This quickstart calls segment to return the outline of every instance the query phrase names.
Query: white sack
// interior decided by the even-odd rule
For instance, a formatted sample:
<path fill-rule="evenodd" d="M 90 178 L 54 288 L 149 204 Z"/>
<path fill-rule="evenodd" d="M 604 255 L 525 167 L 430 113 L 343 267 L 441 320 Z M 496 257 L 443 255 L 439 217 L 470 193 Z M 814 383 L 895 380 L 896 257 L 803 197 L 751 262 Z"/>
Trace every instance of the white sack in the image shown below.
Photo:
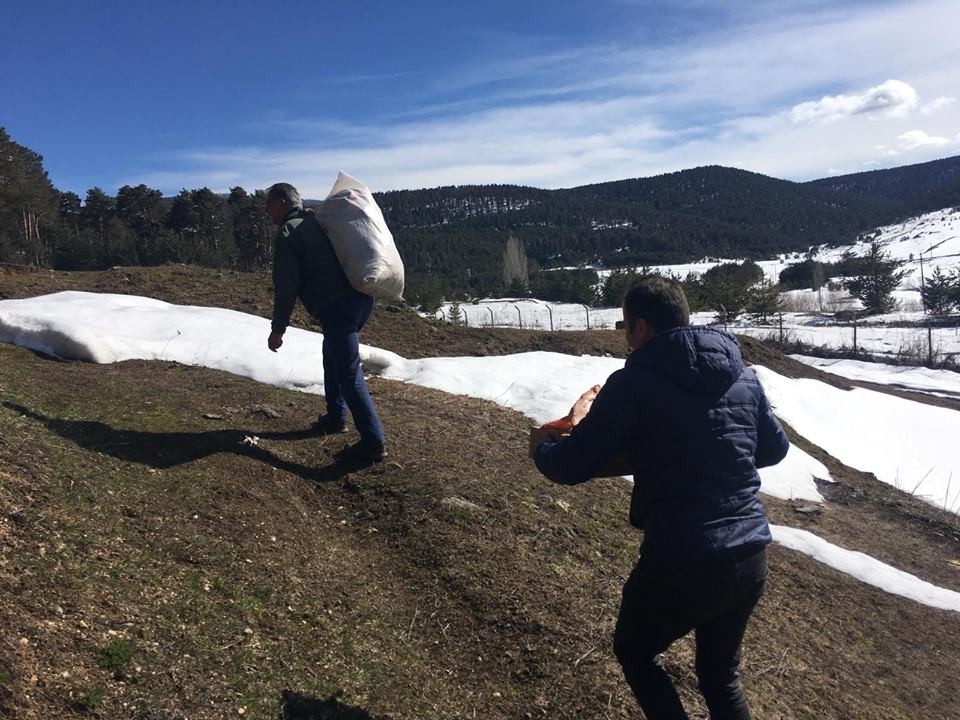
<path fill-rule="evenodd" d="M 401 300 L 404 288 L 404 267 L 382 213 L 368 187 L 358 180 L 341 171 L 330 193 L 317 212 L 317 218 L 326 231 L 348 280 L 356 290 L 375 297 L 391 300 Z"/>

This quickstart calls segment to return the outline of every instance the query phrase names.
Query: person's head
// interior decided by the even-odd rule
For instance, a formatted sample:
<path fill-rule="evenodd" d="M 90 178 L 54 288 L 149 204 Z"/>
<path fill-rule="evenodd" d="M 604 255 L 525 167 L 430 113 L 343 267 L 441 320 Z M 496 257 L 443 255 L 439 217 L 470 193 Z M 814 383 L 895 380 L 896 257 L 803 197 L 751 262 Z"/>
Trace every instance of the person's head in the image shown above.
<path fill-rule="evenodd" d="M 676 280 L 659 276 L 651 276 L 641 280 L 626 292 L 623 302 L 624 327 L 627 343 L 631 350 L 641 346 L 658 334 L 675 328 L 689 325 L 689 306 L 682 288 Z"/>
<path fill-rule="evenodd" d="M 299 193 L 296 188 L 288 183 L 276 183 L 267 190 L 266 205 L 266 211 L 275 225 L 280 225 L 287 214 L 293 209 L 302 208 L 302 201 Z"/>

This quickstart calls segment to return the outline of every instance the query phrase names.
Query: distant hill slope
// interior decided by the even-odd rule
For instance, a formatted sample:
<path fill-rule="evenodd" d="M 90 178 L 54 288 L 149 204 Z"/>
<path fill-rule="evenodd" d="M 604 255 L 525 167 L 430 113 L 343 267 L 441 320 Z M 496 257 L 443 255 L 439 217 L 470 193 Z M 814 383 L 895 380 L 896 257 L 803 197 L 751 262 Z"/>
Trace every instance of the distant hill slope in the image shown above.
<path fill-rule="evenodd" d="M 901 217 L 912 216 L 960 204 L 960 155 L 920 164 L 826 178 L 809 182 L 805 186 L 889 203 Z"/>
<path fill-rule="evenodd" d="M 381 193 L 377 196 L 414 280 L 431 275 L 443 277 L 452 289 L 486 289 L 502 281 L 501 256 L 505 241 L 510 234 L 524 241 L 528 255 L 543 268 L 591 263 L 609 266 L 676 263 L 707 256 L 761 257 L 820 244 L 850 243 L 860 232 L 936 209 L 960 204 L 960 156 L 928 163 L 802 183 L 791 182 L 737 169 L 715 166 L 703 167 L 647 178 L 610 182 L 560 190 L 548 190 L 512 185 L 476 185 Z"/>

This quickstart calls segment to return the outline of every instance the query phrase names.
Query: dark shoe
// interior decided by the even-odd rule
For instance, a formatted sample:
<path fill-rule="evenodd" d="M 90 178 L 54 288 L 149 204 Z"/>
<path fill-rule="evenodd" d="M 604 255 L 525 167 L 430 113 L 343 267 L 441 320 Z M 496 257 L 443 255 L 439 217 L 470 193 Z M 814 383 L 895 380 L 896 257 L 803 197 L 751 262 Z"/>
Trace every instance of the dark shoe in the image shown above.
<path fill-rule="evenodd" d="M 347 432 L 346 422 L 328 414 L 319 417 L 312 426 L 315 431 L 322 435 L 330 435 L 339 434 Z"/>
<path fill-rule="evenodd" d="M 361 439 L 361 440 L 341 451 L 337 456 L 339 459 L 346 460 L 370 462 L 381 462 L 388 454 L 385 449 L 383 444 L 379 442 Z"/>

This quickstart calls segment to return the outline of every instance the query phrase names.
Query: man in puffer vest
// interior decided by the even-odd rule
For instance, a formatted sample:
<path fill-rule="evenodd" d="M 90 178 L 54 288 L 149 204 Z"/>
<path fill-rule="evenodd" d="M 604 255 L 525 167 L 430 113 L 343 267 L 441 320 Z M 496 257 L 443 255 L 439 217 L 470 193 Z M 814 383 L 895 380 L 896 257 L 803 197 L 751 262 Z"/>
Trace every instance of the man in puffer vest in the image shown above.
<path fill-rule="evenodd" d="M 314 425 L 319 434 L 345 433 L 348 408 L 360 437 L 360 441 L 340 452 L 343 459 L 377 462 L 385 458 L 384 431 L 363 376 L 359 353 L 359 333 L 373 312 L 374 298 L 355 290 L 348 281 L 326 233 L 312 212 L 304 211 L 298 190 L 288 183 L 277 183 L 267 190 L 266 210 L 278 230 L 274 240 L 273 262 L 274 306 L 271 332 L 267 346 L 274 352 L 282 346 L 284 333 L 298 297 L 312 317 L 320 323 L 323 331 L 323 357 L 324 387 L 327 411 Z"/>
<path fill-rule="evenodd" d="M 639 560 L 625 584 L 613 647 L 629 684 L 648 720 L 688 718 L 663 664 L 660 655 L 676 640 L 696 630 L 696 674 L 712 719 L 747 720 L 750 715 L 739 677 L 740 645 L 750 617 L 764 589 L 767 572 L 766 549 L 772 538 L 758 493 L 761 481 L 756 469 L 781 462 L 790 446 L 753 371 L 745 367 L 735 337 L 711 328 L 689 326 L 688 304 L 679 283 L 662 277 L 647 278 L 628 291 L 623 302 L 624 327 L 630 352 L 623 369 L 613 373 L 599 391 L 588 391 L 577 406 L 590 408 L 566 438 L 545 429 L 532 430 L 530 445 L 538 469 L 554 482 L 571 485 L 587 481 L 621 453 L 629 455 L 634 481 L 629 519 L 645 533 Z"/>

